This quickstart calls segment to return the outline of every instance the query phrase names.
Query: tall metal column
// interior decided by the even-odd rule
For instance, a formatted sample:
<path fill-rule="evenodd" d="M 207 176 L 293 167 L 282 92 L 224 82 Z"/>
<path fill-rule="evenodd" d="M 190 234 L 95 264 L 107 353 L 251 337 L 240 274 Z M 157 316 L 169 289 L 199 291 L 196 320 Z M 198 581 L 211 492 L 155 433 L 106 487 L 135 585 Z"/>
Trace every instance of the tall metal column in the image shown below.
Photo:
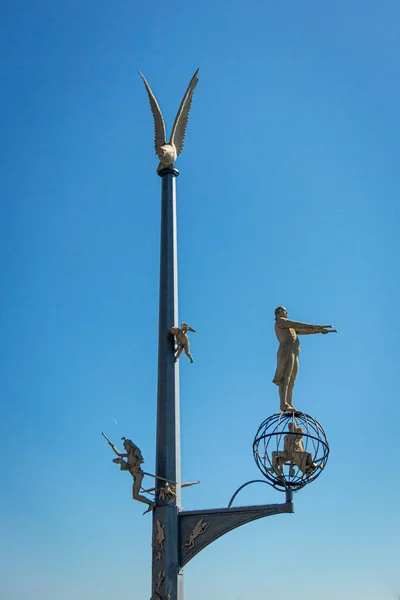
<path fill-rule="evenodd" d="M 153 599 L 183 600 L 183 573 L 180 569 L 179 560 L 179 535 L 178 512 L 181 501 L 180 436 L 179 362 L 174 361 L 174 339 L 168 328 L 178 324 L 177 234 L 176 213 L 176 177 L 180 174 L 175 168 L 164 168 L 159 173 L 161 180 L 161 234 L 160 257 L 159 333 L 158 364 L 157 427 L 156 454 L 156 492 L 158 504 L 153 513 L 153 542 L 152 587 Z M 165 486 L 165 479 L 176 487 L 176 498 L 170 503 L 160 501 L 159 490 Z"/>
<path fill-rule="evenodd" d="M 158 364 L 157 424 L 156 455 L 156 504 L 153 511 L 152 554 L 152 600 L 183 600 L 183 567 L 204 548 L 226 533 L 253 520 L 277 514 L 294 512 L 292 491 L 288 482 L 281 473 L 276 472 L 276 477 L 270 474 L 271 469 L 265 466 L 267 459 L 272 464 L 268 456 L 256 455 L 257 459 L 262 458 L 264 467 L 263 473 L 273 487 L 283 487 L 286 491 L 286 502 L 279 504 L 248 506 L 237 508 L 231 506 L 238 492 L 253 481 L 240 486 L 233 496 L 227 508 L 185 511 L 181 507 L 179 367 L 175 361 L 174 338 L 170 331 L 171 327 L 178 326 L 177 228 L 176 217 L 176 177 L 180 174 L 174 167 L 167 166 L 158 171 L 161 178 L 161 237 L 160 260 L 159 333 Z M 147 91 L 155 124 L 155 150 L 161 162 L 159 166 L 166 164 L 171 165 L 182 152 L 187 123 L 193 95 L 198 79 L 198 69 L 191 79 L 177 114 L 169 141 L 167 141 L 164 121 L 156 99 L 145 77 L 140 73 Z M 131 466 L 130 473 L 137 478 L 137 472 Z M 299 486 L 303 487 L 306 483 L 299 477 Z M 108 440 L 116 453 L 121 456 L 112 443 Z M 320 459 L 320 466 L 326 462 Z"/>

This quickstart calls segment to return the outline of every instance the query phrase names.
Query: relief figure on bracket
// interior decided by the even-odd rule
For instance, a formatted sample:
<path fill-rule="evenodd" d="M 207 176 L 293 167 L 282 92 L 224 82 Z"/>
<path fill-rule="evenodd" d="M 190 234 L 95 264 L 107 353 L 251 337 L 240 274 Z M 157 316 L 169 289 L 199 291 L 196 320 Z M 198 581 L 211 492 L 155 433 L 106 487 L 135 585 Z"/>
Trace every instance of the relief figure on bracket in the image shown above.
<path fill-rule="evenodd" d="M 189 535 L 186 543 L 181 548 L 187 548 L 186 552 L 188 552 L 195 547 L 196 539 L 201 535 L 205 533 L 209 526 L 208 523 L 204 522 L 203 516 L 197 523 L 192 531 Z"/>

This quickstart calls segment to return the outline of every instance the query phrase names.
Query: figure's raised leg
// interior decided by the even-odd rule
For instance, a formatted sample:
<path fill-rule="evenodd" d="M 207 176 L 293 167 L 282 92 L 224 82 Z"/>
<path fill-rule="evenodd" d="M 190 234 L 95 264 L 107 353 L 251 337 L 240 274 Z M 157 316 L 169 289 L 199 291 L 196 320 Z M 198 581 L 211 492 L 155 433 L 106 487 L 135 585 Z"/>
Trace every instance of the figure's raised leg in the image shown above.
<path fill-rule="evenodd" d="M 288 458 L 286 452 L 278 451 L 273 451 L 272 454 L 272 460 L 271 462 L 273 471 L 280 477 L 282 477 L 284 473 L 283 469 L 285 463 Z"/>
<path fill-rule="evenodd" d="M 313 460 L 312 456 L 310 452 L 306 452 L 306 470 L 305 475 L 306 473 L 307 478 L 310 478 L 318 467 L 318 466 Z"/>

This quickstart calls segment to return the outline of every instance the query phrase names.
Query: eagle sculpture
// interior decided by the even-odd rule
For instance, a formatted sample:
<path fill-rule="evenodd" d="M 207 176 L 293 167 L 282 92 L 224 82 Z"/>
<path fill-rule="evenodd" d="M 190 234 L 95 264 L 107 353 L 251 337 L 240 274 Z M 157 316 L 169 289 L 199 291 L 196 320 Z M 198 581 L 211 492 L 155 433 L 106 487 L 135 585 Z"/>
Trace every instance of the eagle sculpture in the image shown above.
<path fill-rule="evenodd" d="M 198 82 L 198 73 L 199 69 L 197 69 L 190 82 L 180 106 L 174 122 L 169 142 L 167 142 L 165 124 L 160 108 L 154 95 L 144 75 L 139 71 L 145 85 L 147 91 L 154 120 L 155 130 L 155 151 L 160 161 L 157 170 L 158 174 L 164 168 L 173 168 L 176 157 L 182 153 L 190 109 L 195 88 Z"/>

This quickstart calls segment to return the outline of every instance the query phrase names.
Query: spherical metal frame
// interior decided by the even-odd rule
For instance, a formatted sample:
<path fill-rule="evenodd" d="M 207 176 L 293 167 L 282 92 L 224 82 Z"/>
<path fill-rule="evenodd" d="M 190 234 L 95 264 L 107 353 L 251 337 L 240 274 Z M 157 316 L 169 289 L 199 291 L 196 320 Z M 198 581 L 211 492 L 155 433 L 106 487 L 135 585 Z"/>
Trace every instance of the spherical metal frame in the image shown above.
<path fill-rule="evenodd" d="M 311 416 L 301 412 L 289 413 L 280 412 L 269 416 L 260 426 L 253 441 L 253 455 L 258 467 L 271 486 L 280 491 L 290 490 L 297 491 L 317 478 L 325 467 L 329 456 L 329 446 L 326 434 L 322 426 Z M 284 460 L 286 456 L 284 452 L 284 437 L 288 436 L 300 435 L 295 432 L 290 432 L 288 427 L 289 423 L 294 423 L 301 427 L 303 431 L 301 437 L 303 444 L 304 452 L 312 455 L 297 453 L 298 461 L 302 469 L 291 459 Z M 318 466 L 310 469 L 305 473 L 301 458 Z M 275 457 L 275 465 L 272 464 Z"/>

